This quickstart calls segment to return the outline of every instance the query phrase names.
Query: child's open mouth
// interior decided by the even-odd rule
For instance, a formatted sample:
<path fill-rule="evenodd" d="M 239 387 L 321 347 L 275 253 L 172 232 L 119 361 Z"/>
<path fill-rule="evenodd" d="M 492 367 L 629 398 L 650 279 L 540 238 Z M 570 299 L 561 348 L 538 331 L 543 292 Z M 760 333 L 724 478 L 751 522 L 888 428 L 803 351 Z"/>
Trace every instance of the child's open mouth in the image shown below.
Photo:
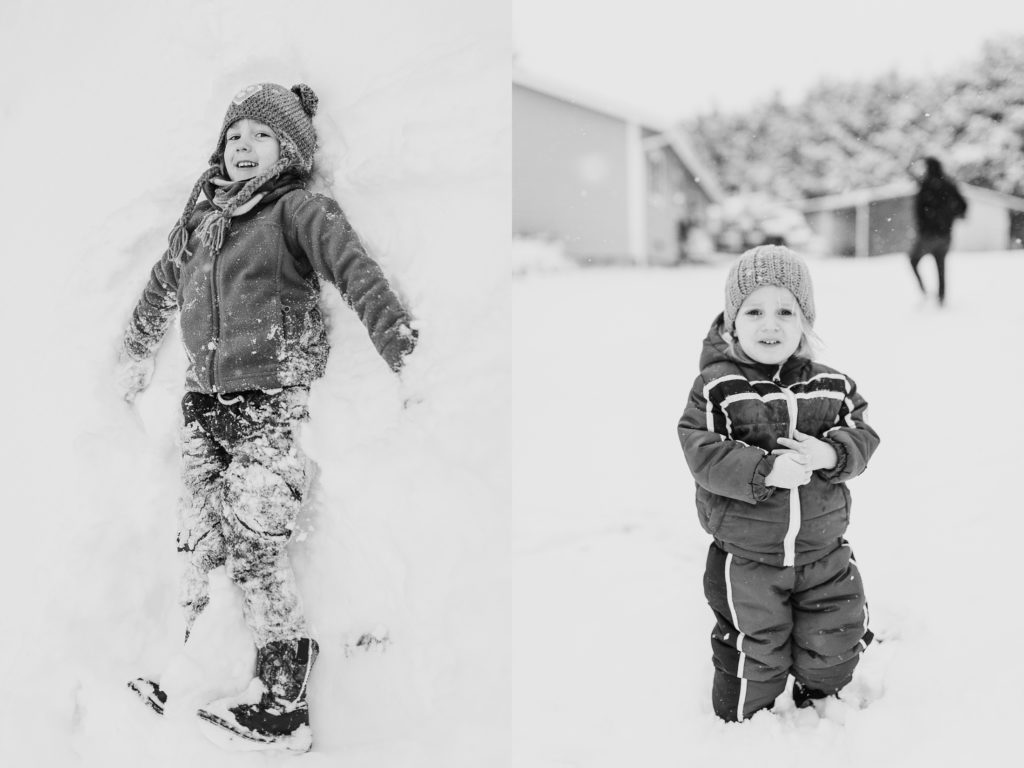
<path fill-rule="evenodd" d="M 257 167 L 257 163 L 250 161 L 240 161 L 236 163 L 236 168 L 253 168 Z"/>

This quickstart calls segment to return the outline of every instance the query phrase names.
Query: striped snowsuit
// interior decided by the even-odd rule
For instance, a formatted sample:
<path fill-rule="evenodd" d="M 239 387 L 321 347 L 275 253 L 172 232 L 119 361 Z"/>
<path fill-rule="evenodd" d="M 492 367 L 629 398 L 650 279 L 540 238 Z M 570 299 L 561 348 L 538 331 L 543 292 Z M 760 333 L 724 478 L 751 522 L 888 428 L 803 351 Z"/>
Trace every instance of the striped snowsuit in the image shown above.
<path fill-rule="evenodd" d="M 844 481 L 861 474 L 878 444 L 878 436 L 865 421 L 866 404 L 852 380 L 832 368 L 793 356 L 781 366 L 765 366 L 730 351 L 721 336 L 721 315 L 712 325 L 701 354 L 701 370 L 677 429 L 689 468 L 695 477 L 698 516 L 703 528 L 713 536 L 705 577 L 705 594 L 717 620 L 711 637 L 716 674 L 712 699 L 716 713 L 725 720 L 743 720 L 757 710 L 772 706 L 790 675 L 815 692 L 834 693 L 848 683 L 870 633 L 867 628 L 867 608 L 860 575 L 844 537 L 849 520 L 851 498 Z M 793 492 L 764 484 L 774 464 L 778 437 L 791 437 L 795 429 L 831 443 L 839 459 L 834 469 L 814 471 L 810 482 Z"/>

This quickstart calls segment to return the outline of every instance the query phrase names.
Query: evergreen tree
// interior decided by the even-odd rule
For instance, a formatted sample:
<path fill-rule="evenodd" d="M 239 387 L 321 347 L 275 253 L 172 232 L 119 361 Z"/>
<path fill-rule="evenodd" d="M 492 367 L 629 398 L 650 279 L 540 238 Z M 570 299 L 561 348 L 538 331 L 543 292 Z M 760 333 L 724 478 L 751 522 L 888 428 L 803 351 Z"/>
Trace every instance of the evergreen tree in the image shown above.
<path fill-rule="evenodd" d="M 778 96 L 743 111 L 701 114 L 684 125 L 707 163 L 716 170 L 723 188 L 734 194 L 763 193 L 780 200 L 794 200 L 908 180 L 907 169 L 914 159 L 931 153 L 941 158 L 950 174 L 965 182 L 1024 197 L 1024 37 L 1011 37 L 985 43 L 979 57 L 956 71 L 932 78 L 911 78 L 892 72 L 864 82 L 822 81 L 796 104 L 785 104 Z"/>

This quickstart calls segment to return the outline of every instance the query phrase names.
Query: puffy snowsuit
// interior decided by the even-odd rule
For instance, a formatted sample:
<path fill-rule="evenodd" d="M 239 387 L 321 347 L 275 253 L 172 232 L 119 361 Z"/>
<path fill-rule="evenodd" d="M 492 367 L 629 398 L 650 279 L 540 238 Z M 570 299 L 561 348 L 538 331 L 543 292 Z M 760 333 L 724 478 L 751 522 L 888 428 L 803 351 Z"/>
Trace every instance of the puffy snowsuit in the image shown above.
<path fill-rule="evenodd" d="M 292 535 L 306 487 L 306 463 L 297 444 L 297 425 L 307 417 L 308 386 L 323 373 L 328 351 L 327 333 L 318 305 L 320 277 L 333 283 L 361 318 L 379 354 L 396 372 L 417 341 L 410 316 L 375 262 L 367 254 L 335 201 L 305 190 L 292 176 L 269 181 L 259 205 L 234 220 L 219 252 L 205 245 L 194 230 L 211 208 L 209 202 L 198 205 L 189 223 L 188 253 L 179 265 L 167 252 L 155 266 L 125 335 L 125 350 L 139 360 L 154 353 L 177 311 L 188 358 L 182 442 L 184 492 L 181 499 L 178 547 L 187 560 L 181 595 L 188 631 L 208 601 L 208 573 L 223 564 L 244 593 L 246 618 L 259 648 L 308 635 L 286 546 Z"/>
<path fill-rule="evenodd" d="M 725 720 L 741 720 L 772 704 L 785 687 L 788 673 L 815 692 L 835 693 L 850 680 L 861 650 L 869 640 L 866 603 L 857 566 L 843 537 L 849 521 L 851 499 L 845 481 L 862 473 L 880 438 L 865 422 L 866 403 L 851 379 L 831 368 L 794 355 L 781 366 L 765 366 L 729 349 L 721 334 L 722 316 L 717 317 L 705 339 L 697 377 L 677 429 L 681 445 L 696 482 L 696 505 L 701 526 L 713 536 L 705 576 L 705 594 L 717 620 L 711 637 L 716 672 L 712 699 L 716 713 Z M 779 437 L 791 437 L 795 429 L 831 443 L 839 460 L 833 469 L 814 471 L 810 482 L 793 492 L 764 484 L 773 466 Z"/>

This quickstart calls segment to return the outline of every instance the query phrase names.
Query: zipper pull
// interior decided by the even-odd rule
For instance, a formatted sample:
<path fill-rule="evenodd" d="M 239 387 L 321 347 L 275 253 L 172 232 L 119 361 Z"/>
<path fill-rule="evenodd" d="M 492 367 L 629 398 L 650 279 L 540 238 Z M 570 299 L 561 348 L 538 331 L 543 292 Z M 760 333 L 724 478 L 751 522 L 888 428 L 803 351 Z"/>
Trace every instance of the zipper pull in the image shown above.
<path fill-rule="evenodd" d="M 773 383 L 780 384 L 781 386 L 781 377 L 782 365 L 779 365 L 772 379 Z"/>

